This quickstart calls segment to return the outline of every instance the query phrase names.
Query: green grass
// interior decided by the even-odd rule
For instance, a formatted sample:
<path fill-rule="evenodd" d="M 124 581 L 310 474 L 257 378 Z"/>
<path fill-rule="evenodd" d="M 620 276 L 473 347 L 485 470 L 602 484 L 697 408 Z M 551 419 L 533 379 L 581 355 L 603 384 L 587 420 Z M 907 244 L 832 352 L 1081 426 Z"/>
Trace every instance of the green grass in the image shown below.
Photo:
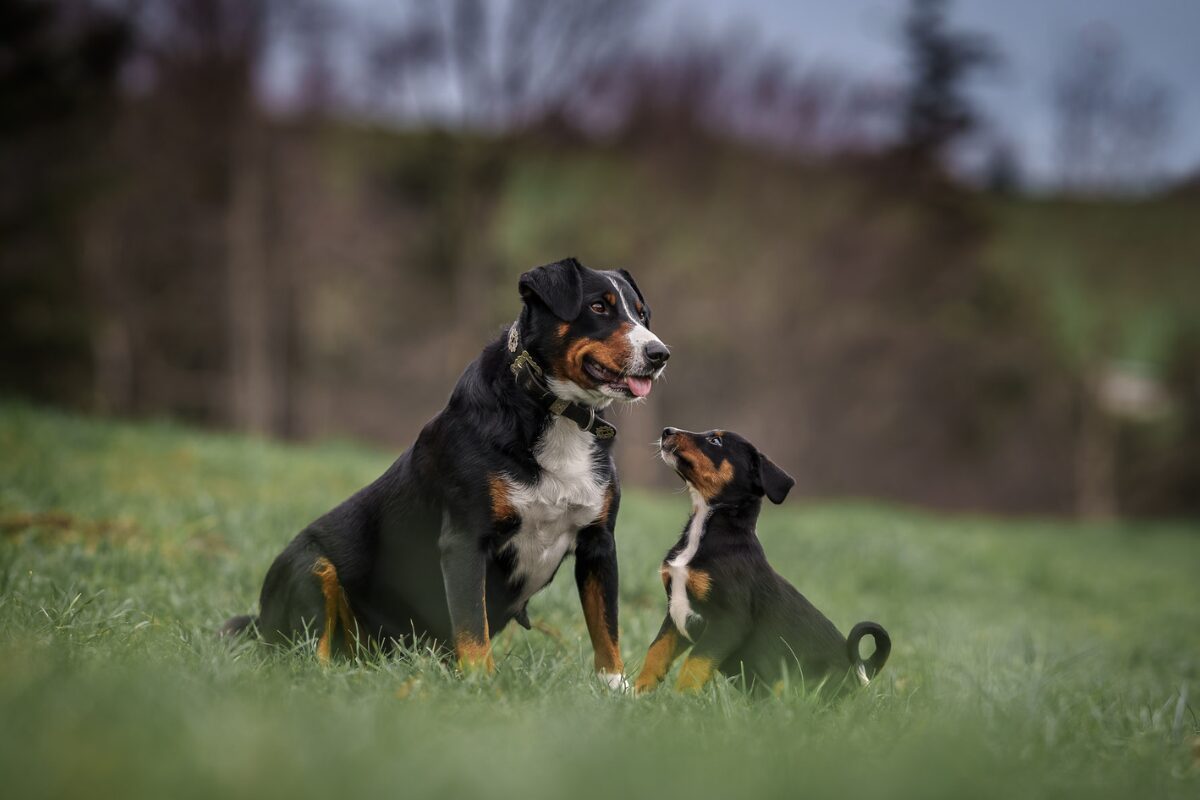
<path fill-rule="evenodd" d="M 885 623 L 896 643 L 890 663 L 874 686 L 834 705 L 823 704 L 796 687 L 777 698 L 751 699 L 720 683 L 696 698 L 664 692 L 640 699 L 604 690 L 589 675 L 590 649 L 568 572 L 531 604 L 532 617 L 553 632 L 508 630 L 498 640 L 498 675 L 462 680 L 426 654 L 411 653 L 319 667 L 310 655 L 217 641 L 212 632 L 226 616 L 252 608 L 265 567 L 295 530 L 383 470 L 390 456 L 346 445 L 296 447 L 191 431 L 165 424 L 135 425 L 90 420 L 16 405 L 0 405 L 0 777 L 6 797 L 75 796 L 127 797 L 402 796 L 565 798 L 642 796 L 791 797 L 808 795 L 942 797 L 1197 797 L 1197 715 L 1179 694 L 1200 695 L 1200 534 L 1193 523 L 1084 526 L 1061 522 L 939 516 L 868 505 L 770 507 L 759 532 L 774 563 L 844 630 L 863 617 Z M 629 492 L 618 525 L 622 577 L 622 649 L 635 671 L 664 611 L 656 566 L 685 519 L 685 498 Z"/>

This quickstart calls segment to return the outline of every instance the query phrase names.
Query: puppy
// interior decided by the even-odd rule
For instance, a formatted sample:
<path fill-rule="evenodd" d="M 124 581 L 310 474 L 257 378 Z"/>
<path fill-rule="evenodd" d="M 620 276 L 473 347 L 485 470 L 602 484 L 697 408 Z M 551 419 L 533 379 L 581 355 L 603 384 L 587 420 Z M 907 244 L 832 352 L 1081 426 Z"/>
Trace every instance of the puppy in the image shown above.
<path fill-rule="evenodd" d="M 854 626 L 848 640 L 803 595 L 771 568 L 755 530 L 763 495 L 779 505 L 795 481 L 740 435 L 722 431 L 695 433 L 667 427 L 660 440 L 661 458 L 684 479 L 692 499 L 693 510 L 680 538 L 664 559 L 661 571 L 669 609 L 634 687 L 639 694 L 654 689 L 665 677 L 675 659 L 689 646 L 693 648 L 682 666 L 677 686 L 678 690 L 699 690 L 718 671 L 728 675 L 742 675 L 753 686 L 775 687 L 790 670 L 805 681 L 839 689 L 851 673 L 863 686 L 881 670 L 891 650 L 890 637 L 880 625 L 867 621 Z M 871 634 L 876 650 L 866 661 L 859 655 L 859 641 Z"/>

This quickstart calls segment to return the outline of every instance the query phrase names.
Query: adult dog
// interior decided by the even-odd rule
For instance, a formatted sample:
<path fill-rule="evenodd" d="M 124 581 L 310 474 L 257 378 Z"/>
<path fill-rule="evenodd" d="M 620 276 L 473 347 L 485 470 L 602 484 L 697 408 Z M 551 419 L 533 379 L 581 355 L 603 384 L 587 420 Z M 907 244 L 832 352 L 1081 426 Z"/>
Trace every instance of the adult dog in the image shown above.
<path fill-rule="evenodd" d="M 266 641 L 287 642 L 310 631 L 319 634 L 317 654 L 323 660 L 365 636 L 384 642 L 424 637 L 453 649 L 462 668 L 495 669 L 489 640 L 513 619 L 528 628 L 527 602 L 551 581 L 567 553 L 575 555 L 575 575 L 598 671 L 615 685 L 624 679 L 618 643 L 618 573 L 613 532 L 621 494 L 611 451 L 616 429 L 596 413 L 613 403 L 648 396 L 670 353 L 649 328 L 651 310 L 628 271 L 595 271 L 568 259 L 525 272 L 518 281 L 523 305 L 519 318 L 471 364 L 459 379 L 444 410 L 423 428 L 415 443 L 382 476 L 300 532 L 273 562 L 262 586 L 259 616 L 231 618 L 222 630 L 230 634 L 254 625 Z"/>

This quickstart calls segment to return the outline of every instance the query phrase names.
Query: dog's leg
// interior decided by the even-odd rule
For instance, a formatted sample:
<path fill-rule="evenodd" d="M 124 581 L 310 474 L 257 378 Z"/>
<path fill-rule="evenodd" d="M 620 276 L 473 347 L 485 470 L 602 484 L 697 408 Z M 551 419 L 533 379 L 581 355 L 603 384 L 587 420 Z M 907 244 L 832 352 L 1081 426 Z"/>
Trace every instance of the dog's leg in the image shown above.
<path fill-rule="evenodd" d="M 452 629 L 453 643 L 459 667 L 464 670 L 483 670 L 490 674 L 495 670 L 490 641 L 485 596 L 486 567 L 485 556 L 476 538 L 468 533 L 469 527 L 456 525 L 447 514 L 444 518 L 439 542 L 441 567 Z"/>
<path fill-rule="evenodd" d="M 650 646 L 641 670 L 635 682 L 635 692 L 639 694 L 651 691 L 657 687 L 666 676 L 675 660 L 684 648 L 682 639 L 669 613 L 664 620 L 659 632 Z"/>
<path fill-rule="evenodd" d="M 684 662 L 676 685 L 678 691 L 699 691 L 712 677 L 721 663 L 736 650 L 748 625 L 734 615 L 728 615 L 706 625 L 703 633 Z"/>
<path fill-rule="evenodd" d="M 582 530 L 577 539 L 575 572 L 582 608 L 594 651 L 594 668 L 614 689 L 624 686 L 624 667 L 619 648 L 618 615 L 618 576 L 615 543 L 612 531 L 607 525 L 594 524 Z"/>
<path fill-rule="evenodd" d="M 335 566 L 322 555 L 316 561 L 313 567 L 313 574 L 319 579 L 324 603 L 324 610 L 322 632 L 317 645 L 317 657 L 322 664 L 326 664 L 331 660 L 332 639 L 336 632 L 340 606 L 344 601 Z"/>

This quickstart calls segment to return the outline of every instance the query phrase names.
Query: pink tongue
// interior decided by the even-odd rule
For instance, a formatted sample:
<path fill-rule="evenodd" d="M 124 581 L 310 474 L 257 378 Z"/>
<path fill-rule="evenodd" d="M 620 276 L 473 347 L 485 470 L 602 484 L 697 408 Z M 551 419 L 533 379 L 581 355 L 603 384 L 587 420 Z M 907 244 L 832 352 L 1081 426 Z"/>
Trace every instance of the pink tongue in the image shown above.
<path fill-rule="evenodd" d="M 641 377 L 626 376 L 625 380 L 627 386 L 635 397 L 644 397 L 650 394 L 652 387 L 652 382 L 651 378 Z"/>

